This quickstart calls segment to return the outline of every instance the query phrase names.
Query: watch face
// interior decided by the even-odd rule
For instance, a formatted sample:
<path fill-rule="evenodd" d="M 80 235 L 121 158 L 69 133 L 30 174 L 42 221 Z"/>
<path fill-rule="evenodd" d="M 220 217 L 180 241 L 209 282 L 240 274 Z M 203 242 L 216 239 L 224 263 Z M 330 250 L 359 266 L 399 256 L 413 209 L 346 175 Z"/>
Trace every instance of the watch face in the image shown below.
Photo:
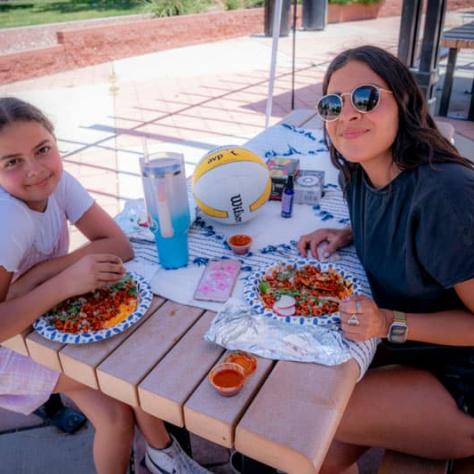
<path fill-rule="evenodd" d="M 388 339 L 390 342 L 397 343 L 403 343 L 406 341 L 407 337 L 407 325 L 402 323 L 392 323 L 389 330 Z"/>

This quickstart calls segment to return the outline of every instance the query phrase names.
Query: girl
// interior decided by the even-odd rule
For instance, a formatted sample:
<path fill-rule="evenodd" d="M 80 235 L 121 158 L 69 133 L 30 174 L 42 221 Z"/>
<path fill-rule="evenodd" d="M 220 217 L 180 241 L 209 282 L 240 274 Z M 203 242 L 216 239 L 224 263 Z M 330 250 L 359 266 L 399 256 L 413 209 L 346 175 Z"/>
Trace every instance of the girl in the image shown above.
<path fill-rule="evenodd" d="M 0 342 L 7 340 L 29 327 L 35 319 L 66 298 L 88 292 L 119 280 L 126 273 L 121 261 L 133 258 L 133 251 L 127 238 L 108 214 L 95 203 L 87 192 L 73 177 L 63 170 L 52 124 L 37 108 L 16 98 L 0 98 L 0 219 L 3 224 L 0 231 Z M 145 460 L 151 473 L 202 473 L 209 472 L 187 457 L 175 440 L 169 436 L 162 421 L 126 405 L 60 374 L 39 365 L 29 359 L 0 346 L 0 407 L 29 414 L 46 401 L 52 392 L 62 392 L 71 398 L 91 421 L 96 429 L 93 448 L 94 460 L 98 474 L 126 473 L 136 422 L 148 443 Z M 68 254 L 68 240 L 67 219 L 73 224 L 90 240 L 88 244 Z"/>
<path fill-rule="evenodd" d="M 371 368 L 355 389 L 322 469 L 322 473 L 356 473 L 358 457 L 371 445 L 429 458 L 460 458 L 474 455 L 474 250 L 474 168 L 438 131 L 425 102 L 409 70 L 394 56 L 380 48 L 365 46 L 343 52 L 332 61 L 323 80 L 323 96 L 318 103 L 318 111 L 324 122 L 332 162 L 340 170 L 351 219 L 351 227 L 346 229 L 321 229 L 300 238 L 298 246 L 301 253 L 306 254 L 308 247 L 316 258 L 318 243 L 328 241 L 327 255 L 353 241 L 358 255 L 367 273 L 374 299 L 356 295 L 340 305 L 343 331 L 350 339 L 387 338 L 377 352 L 376 363 L 385 367 Z"/>

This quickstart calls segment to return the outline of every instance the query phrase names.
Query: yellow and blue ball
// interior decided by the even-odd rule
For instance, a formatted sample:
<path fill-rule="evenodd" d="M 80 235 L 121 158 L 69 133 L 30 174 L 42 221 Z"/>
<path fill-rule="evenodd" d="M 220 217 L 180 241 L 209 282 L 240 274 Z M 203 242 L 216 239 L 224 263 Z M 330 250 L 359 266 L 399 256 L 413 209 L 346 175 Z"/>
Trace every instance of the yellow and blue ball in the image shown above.
<path fill-rule="evenodd" d="M 207 217 L 219 222 L 229 224 L 236 224 L 245 222 L 254 217 L 269 198 L 271 190 L 271 181 L 269 169 L 262 158 L 250 150 L 241 147 L 230 146 L 219 148 L 208 153 L 200 160 L 193 174 L 192 183 L 193 195 L 197 205 Z"/>

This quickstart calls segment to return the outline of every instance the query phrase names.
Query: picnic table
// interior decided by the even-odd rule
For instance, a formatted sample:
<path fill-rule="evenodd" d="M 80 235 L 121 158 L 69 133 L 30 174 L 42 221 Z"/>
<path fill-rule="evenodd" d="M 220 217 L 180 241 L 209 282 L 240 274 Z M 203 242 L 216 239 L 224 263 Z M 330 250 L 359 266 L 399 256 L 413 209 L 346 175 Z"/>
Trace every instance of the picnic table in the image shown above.
<path fill-rule="evenodd" d="M 63 373 L 76 380 L 133 406 L 139 406 L 147 412 L 224 447 L 236 449 L 244 455 L 291 474 L 313 474 L 319 470 L 355 385 L 359 372 L 357 364 L 352 360 L 337 366 L 327 366 L 258 358 L 257 370 L 238 395 L 227 399 L 216 393 L 207 380 L 208 371 L 226 354 L 222 347 L 208 343 L 202 338 L 216 313 L 210 311 L 177 303 L 156 295 L 146 315 L 130 329 L 112 338 L 92 344 L 80 345 L 67 345 L 47 340 L 30 329 L 2 344 L 7 347 L 30 357 L 39 363 Z M 285 118 L 285 123 L 307 128 L 316 127 L 317 122 L 312 111 L 296 111 Z"/>
<path fill-rule="evenodd" d="M 441 46 L 448 47 L 449 51 L 447 69 L 440 104 L 439 115 L 443 116 L 447 116 L 452 88 L 457 56 L 459 49 L 467 48 L 468 49 L 474 49 L 474 21 L 470 22 L 444 32 L 441 41 Z M 467 119 L 474 122 L 474 79 L 471 90 L 471 100 Z"/>

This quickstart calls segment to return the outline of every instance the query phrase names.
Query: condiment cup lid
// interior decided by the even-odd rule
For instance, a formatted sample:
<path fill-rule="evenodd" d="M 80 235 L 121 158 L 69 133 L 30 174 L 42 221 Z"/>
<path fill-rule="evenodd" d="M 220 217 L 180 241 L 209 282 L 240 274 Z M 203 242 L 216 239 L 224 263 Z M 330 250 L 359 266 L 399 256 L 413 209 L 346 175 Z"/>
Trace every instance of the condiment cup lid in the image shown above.
<path fill-rule="evenodd" d="M 255 372 L 257 365 L 257 359 L 252 355 L 246 352 L 242 351 L 232 351 L 224 357 L 223 361 L 227 363 L 232 363 L 240 365 L 243 369 L 246 377 L 250 376 Z"/>

